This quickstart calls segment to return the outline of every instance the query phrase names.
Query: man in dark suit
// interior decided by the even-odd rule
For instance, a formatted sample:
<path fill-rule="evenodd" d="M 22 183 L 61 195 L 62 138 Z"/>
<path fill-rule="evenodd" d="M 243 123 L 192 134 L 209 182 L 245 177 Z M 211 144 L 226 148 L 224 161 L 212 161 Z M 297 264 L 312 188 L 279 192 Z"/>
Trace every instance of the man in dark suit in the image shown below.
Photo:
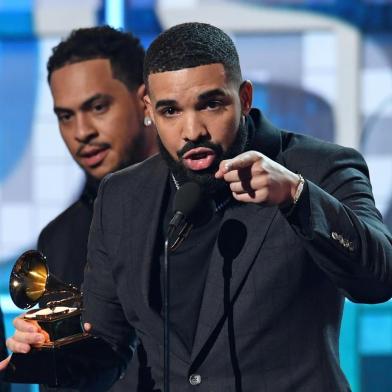
<path fill-rule="evenodd" d="M 148 49 L 144 66 L 144 77 L 148 92 L 145 101 L 159 135 L 161 153 L 142 163 L 107 176 L 101 184 L 95 206 L 89 240 L 88 261 L 85 273 L 85 319 L 94 332 L 106 339 L 124 362 L 133 355 L 129 345 L 137 335 L 139 343 L 129 366 L 134 379 L 130 391 L 163 391 L 163 290 L 164 242 L 177 189 L 187 181 L 197 182 L 202 190 L 202 202 L 187 219 L 193 226 L 188 237 L 171 253 L 170 382 L 172 392 L 197 391 L 229 392 L 304 391 L 349 391 L 349 386 L 339 366 L 338 346 L 340 323 L 345 297 L 358 302 L 374 303 L 388 300 L 392 294 L 392 252 L 391 237 L 375 207 L 365 162 L 355 150 L 280 130 L 269 123 L 257 109 L 252 109 L 252 84 L 242 79 L 237 52 L 231 39 L 219 29 L 207 24 L 189 23 L 173 27 L 159 36 Z M 19 351 L 20 345 L 33 342 L 40 334 L 25 334 L 23 324 L 10 343 L 10 348 Z M 122 364 L 113 362 L 119 375 Z M 91 383 L 91 390 L 99 391 L 99 385 Z"/>
<path fill-rule="evenodd" d="M 138 38 L 107 26 L 76 29 L 55 47 L 47 65 L 49 83 L 54 103 L 54 111 L 57 116 L 61 135 L 72 156 L 85 173 L 86 181 L 79 199 L 64 211 L 43 229 L 38 239 L 38 248 L 46 257 L 50 272 L 62 281 L 80 288 L 83 281 L 83 273 L 87 257 L 87 240 L 93 212 L 93 204 L 96 197 L 100 180 L 109 173 L 144 159 L 156 151 L 155 132 L 145 112 L 143 74 L 144 50 Z M 114 391 L 127 391 L 126 379 L 115 386 Z"/>
<path fill-rule="evenodd" d="M 144 159 L 156 151 L 155 132 L 145 112 L 145 107 L 142 99 L 145 92 L 142 74 L 144 51 L 138 38 L 107 26 L 102 26 L 75 30 L 64 40 L 55 47 L 47 65 L 48 79 L 54 102 L 54 111 L 57 117 L 61 134 L 72 156 L 86 174 L 86 182 L 80 198 L 45 227 L 39 236 L 38 249 L 46 256 L 49 269 L 52 273 L 63 281 L 81 287 L 87 256 L 87 240 L 93 212 L 93 204 L 96 197 L 100 180 L 109 173 Z M 115 385 L 113 391 L 128 391 L 126 379 Z"/>

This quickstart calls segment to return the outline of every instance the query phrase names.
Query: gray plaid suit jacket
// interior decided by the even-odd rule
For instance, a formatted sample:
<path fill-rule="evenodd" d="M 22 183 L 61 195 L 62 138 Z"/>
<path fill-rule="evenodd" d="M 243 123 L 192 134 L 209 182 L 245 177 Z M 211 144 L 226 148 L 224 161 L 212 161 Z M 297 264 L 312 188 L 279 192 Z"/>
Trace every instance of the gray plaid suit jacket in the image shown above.
<path fill-rule="evenodd" d="M 251 148 L 260 151 L 294 172 L 301 173 L 306 180 L 305 190 L 295 211 L 288 217 L 279 207 L 236 202 L 226 209 L 207 276 L 193 349 L 190 355 L 178 336 L 171 333 L 171 392 L 193 391 L 212 392 L 349 391 L 349 386 L 339 366 L 338 346 L 340 325 L 345 297 L 358 302 L 374 303 L 388 300 L 392 294 L 392 256 L 391 237 L 375 207 L 365 162 L 357 151 L 307 137 L 278 130 L 265 120 L 258 110 L 252 110 L 248 123 L 249 130 L 254 134 Z M 132 374 L 128 391 L 163 391 L 163 320 L 150 305 L 151 280 L 150 273 L 154 261 L 153 252 L 163 197 L 169 173 L 159 154 L 144 162 L 111 175 L 102 182 L 96 202 L 89 242 L 88 262 L 85 274 L 85 320 L 93 323 L 95 332 L 104 337 L 123 358 L 131 356 L 130 343 L 136 333 L 139 343 L 130 365 Z"/>

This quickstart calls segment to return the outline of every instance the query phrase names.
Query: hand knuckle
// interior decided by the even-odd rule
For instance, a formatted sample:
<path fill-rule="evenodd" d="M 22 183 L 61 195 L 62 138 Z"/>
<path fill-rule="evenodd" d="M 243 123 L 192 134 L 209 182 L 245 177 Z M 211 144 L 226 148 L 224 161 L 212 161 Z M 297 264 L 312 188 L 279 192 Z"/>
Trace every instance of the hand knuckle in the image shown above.
<path fill-rule="evenodd" d="M 29 348 L 29 346 L 25 344 L 21 343 L 19 343 L 15 345 L 15 350 L 18 352 L 27 352 Z"/>
<path fill-rule="evenodd" d="M 11 350 L 13 346 L 13 340 L 12 338 L 8 338 L 6 341 L 6 347 Z"/>

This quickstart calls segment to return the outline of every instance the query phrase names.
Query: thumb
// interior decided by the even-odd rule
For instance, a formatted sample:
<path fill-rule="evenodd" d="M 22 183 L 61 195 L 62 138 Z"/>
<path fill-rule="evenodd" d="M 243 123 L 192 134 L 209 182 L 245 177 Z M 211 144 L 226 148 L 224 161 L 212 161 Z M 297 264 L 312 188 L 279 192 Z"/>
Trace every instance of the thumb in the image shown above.
<path fill-rule="evenodd" d="M 6 371 L 5 370 L 7 367 L 11 357 L 11 356 L 10 354 L 7 358 L 0 362 L 0 372 Z"/>

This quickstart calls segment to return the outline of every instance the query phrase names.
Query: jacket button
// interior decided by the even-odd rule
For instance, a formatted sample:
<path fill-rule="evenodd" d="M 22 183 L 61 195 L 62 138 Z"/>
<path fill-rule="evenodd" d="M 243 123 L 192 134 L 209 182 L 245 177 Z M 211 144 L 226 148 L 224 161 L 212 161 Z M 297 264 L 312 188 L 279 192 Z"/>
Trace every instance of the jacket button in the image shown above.
<path fill-rule="evenodd" d="M 338 233 L 334 232 L 332 232 L 332 237 L 334 240 L 338 240 L 339 238 L 339 237 Z"/>
<path fill-rule="evenodd" d="M 198 374 L 191 374 L 189 378 L 189 381 L 191 385 L 195 386 L 201 384 L 201 376 Z"/>

